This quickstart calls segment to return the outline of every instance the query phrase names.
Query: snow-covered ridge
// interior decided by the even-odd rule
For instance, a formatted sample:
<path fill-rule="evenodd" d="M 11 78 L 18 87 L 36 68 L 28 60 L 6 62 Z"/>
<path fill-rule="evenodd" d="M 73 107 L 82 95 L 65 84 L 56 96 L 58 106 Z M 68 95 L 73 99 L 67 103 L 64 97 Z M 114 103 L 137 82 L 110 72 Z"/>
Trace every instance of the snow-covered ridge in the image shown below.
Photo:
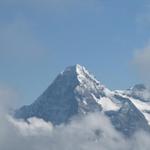
<path fill-rule="evenodd" d="M 88 77 L 89 78 L 95 82 L 96 84 L 100 84 L 101 83 L 97 80 L 96 79 L 94 76 L 95 75 L 90 74 L 88 70 L 83 66 L 80 66 L 78 63 L 76 66 L 76 71 L 78 76 L 78 80 L 82 82 L 81 78 L 83 77 L 84 78 Z"/>

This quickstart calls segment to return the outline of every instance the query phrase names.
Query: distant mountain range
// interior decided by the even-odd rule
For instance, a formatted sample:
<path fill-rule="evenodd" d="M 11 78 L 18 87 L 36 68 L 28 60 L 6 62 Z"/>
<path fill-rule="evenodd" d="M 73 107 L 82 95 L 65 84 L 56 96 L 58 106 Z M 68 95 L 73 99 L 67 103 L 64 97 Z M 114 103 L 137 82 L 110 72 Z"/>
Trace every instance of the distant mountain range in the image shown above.
<path fill-rule="evenodd" d="M 35 102 L 30 105 L 21 107 L 20 109 L 16 110 L 14 116 L 19 119 L 21 118 L 27 120 L 28 118 L 35 117 L 44 119 L 46 121 L 51 121 L 55 125 L 59 125 L 62 123 L 67 123 L 71 120 L 73 116 L 79 116 L 83 117 L 89 113 L 94 112 L 99 112 L 105 114 L 110 120 L 115 128 L 119 131 L 128 136 L 132 135 L 136 131 L 142 129 L 150 132 L 150 89 L 145 86 L 146 85 L 140 84 L 136 85 L 129 89 L 125 90 L 120 90 L 112 91 L 107 88 L 94 78 L 94 76 L 89 73 L 84 67 L 77 64 L 77 65 L 66 68 L 63 72 L 59 74 L 53 82 Z"/>

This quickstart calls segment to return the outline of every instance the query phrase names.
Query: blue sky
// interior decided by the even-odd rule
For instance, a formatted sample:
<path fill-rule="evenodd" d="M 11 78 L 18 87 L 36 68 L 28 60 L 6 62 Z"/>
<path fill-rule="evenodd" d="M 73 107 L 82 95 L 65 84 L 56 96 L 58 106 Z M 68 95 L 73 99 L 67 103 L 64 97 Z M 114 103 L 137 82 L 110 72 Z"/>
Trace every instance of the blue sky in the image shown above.
<path fill-rule="evenodd" d="M 144 81 L 140 73 L 145 65 L 144 71 L 149 70 L 150 50 L 149 46 L 150 30 L 150 2 L 147 0 L 113 0 L 59 0 L 28 0 L 24 1 L 20 0 L 0 0 L 0 81 L 0 85 L 13 88 L 21 95 L 22 103 L 29 103 L 35 99 L 43 92 L 56 76 L 61 71 L 66 67 L 77 63 L 83 65 L 91 72 L 104 84 L 111 89 L 124 89 L 129 87 L 136 83 L 146 82 Z"/>

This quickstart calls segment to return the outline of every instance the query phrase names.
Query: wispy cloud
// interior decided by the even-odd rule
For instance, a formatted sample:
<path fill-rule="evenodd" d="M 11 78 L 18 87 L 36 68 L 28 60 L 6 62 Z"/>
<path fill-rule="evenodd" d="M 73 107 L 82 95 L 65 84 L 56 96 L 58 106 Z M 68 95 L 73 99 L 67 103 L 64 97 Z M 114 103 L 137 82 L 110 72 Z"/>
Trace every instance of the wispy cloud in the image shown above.
<path fill-rule="evenodd" d="M 144 48 L 137 50 L 135 53 L 133 63 L 134 61 L 134 66 L 135 66 L 137 70 L 140 74 L 144 81 L 147 82 L 147 80 L 149 84 L 150 80 L 150 44 L 147 44 Z"/>
<path fill-rule="evenodd" d="M 17 91 L 18 90 L 14 90 L 16 89 L 3 85 L 0 85 L 0 115 L 4 113 L 2 112 L 6 112 L 10 109 L 9 108 L 13 107 L 17 107 L 15 106 L 19 103 L 18 102 L 20 96 Z"/>

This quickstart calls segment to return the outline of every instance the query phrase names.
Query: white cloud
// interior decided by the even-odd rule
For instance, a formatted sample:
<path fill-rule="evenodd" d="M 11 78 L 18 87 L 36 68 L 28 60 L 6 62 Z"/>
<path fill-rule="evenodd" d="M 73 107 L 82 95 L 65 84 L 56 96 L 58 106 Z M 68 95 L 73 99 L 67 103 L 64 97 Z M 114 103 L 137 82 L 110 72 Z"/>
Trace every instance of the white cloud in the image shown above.
<path fill-rule="evenodd" d="M 78 149 L 83 150 L 97 150 L 101 149 L 102 150 L 131 150 L 129 149 L 136 150 L 148 150 L 150 145 L 149 142 L 149 135 L 141 131 L 134 136 L 130 140 L 125 138 L 112 127 L 110 123 L 105 116 L 98 114 L 91 114 L 82 119 L 74 118 L 71 123 L 67 125 L 63 124 L 54 128 L 51 124 L 43 121 L 43 120 L 35 118 L 30 119 L 30 125 L 23 121 L 18 121 L 14 119 L 6 118 L 1 121 L 3 121 L 0 130 L 0 149 L 7 150 L 46 150 L 50 149 L 55 150 L 61 149 L 62 150 L 74 150 Z"/>
<path fill-rule="evenodd" d="M 41 120 L 37 119 L 34 118 L 30 119 L 30 124 L 27 124 L 26 122 L 14 120 L 14 119 L 5 120 L 5 133 L 1 134 L 1 139 L 3 139 L 0 143 L 0 149 L 10 150 L 18 150 L 21 148 L 22 150 L 26 149 L 27 150 L 39 150 L 41 149 L 46 150 L 51 149 L 56 150 L 60 149 L 65 150 L 73 150 L 77 149 L 88 150 L 94 149 L 92 150 L 98 150 L 99 148 L 103 149 L 118 150 L 122 148 L 122 144 L 125 144 L 125 142 L 122 138 L 120 134 L 115 131 L 109 122 L 105 117 L 98 114 L 92 114 L 82 119 L 76 119 L 72 121 L 69 125 L 63 125 L 56 127 L 52 128 L 52 125 Z M 5 136 L 5 141 L 4 139 L 2 136 Z M 109 145 L 108 143 L 109 140 Z M 119 142 L 120 144 L 117 143 Z"/>
<path fill-rule="evenodd" d="M 16 106 L 18 102 L 18 100 L 20 96 L 15 89 L 8 87 L 3 85 L 3 87 L 1 84 L 0 89 L 0 116 L 6 111 L 7 111 L 12 107 L 16 107 Z"/>
<path fill-rule="evenodd" d="M 16 127 L 23 136 L 33 135 L 34 136 L 46 135 L 46 134 L 51 132 L 53 128 L 53 125 L 49 122 L 45 122 L 44 120 L 33 117 L 34 118 L 30 118 L 29 117 L 28 122 L 26 122 L 23 120 L 16 120 L 13 118 L 9 116 L 7 117 L 10 122 L 11 123 Z"/>
<path fill-rule="evenodd" d="M 5 113 L 0 112 L 0 118 L 1 122 L 0 131 L 0 149 L 5 150 L 45 150 L 50 150 L 48 149 L 57 150 L 78 150 L 76 149 L 85 150 L 100 150 L 98 149 L 105 150 L 131 150 L 129 149 L 138 150 L 148 150 L 150 145 L 148 139 L 150 138 L 148 134 L 142 132 L 136 133 L 138 134 L 129 140 L 125 138 L 119 133 L 115 130 L 108 119 L 103 114 L 97 113 L 90 114 L 83 118 L 74 117 L 69 124 L 63 124 L 59 126 L 54 127 L 50 122 L 46 122 L 41 119 L 35 118 L 31 118 L 26 122 L 22 120 L 17 120 L 7 115 L 7 109 L 5 109 Z M 6 90 L 1 90 L 0 93 L 5 93 L 0 95 L 0 99 L 5 99 L 6 96 L 9 101 L 13 99 L 11 92 L 2 92 Z M 4 106 L 2 101 L 0 101 L 0 107 L 3 108 Z"/>
<path fill-rule="evenodd" d="M 3 114 L 1 109 L 0 110 L 0 119 L 1 123 L 0 128 L 0 149 L 5 150 L 51 150 L 78 150 L 76 149 L 85 150 L 100 150 L 98 149 L 105 150 L 131 150 L 129 149 L 136 150 L 149 150 L 150 145 L 149 140 L 150 136 L 148 134 L 141 131 L 131 138 L 127 139 L 122 135 L 115 130 L 106 116 L 102 114 L 96 113 L 90 114 L 83 118 L 74 117 L 69 124 L 63 124 L 55 127 L 54 128 L 50 122 L 46 122 L 41 119 L 36 118 L 32 118 L 28 119 L 28 123 L 21 120 L 17 120 L 7 115 L 7 109 L 3 109 Z M 12 101 L 13 98 L 11 92 L 2 92 L 7 90 L 0 89 L 0 93 L 5 93 L 0 95 L 0 108 L 4 108 L 3 98 L 7 97 L 8 100 Z"/>
<path fill-rule="evenodd" d="M 150 79 L 150 45 L 148 44 L 147 46 L 142 49 L 141 49 L 137 51 L 136 52 L 134 58 L 134 64 L 136 68 L 140 74 L 144 81 L 149 83 Z"/>

